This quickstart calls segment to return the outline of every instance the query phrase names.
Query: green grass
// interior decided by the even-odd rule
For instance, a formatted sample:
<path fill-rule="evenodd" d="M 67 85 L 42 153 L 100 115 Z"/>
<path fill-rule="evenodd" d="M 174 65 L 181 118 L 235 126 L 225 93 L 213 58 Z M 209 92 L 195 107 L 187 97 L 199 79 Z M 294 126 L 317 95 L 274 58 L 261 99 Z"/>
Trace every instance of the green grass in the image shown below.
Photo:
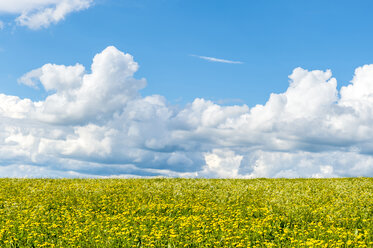
<path fill-rule="evenodd" d="M 0 247 L 373 247 L 373 178 L 350 178 L 348 179 L 255 179 L 251 180 L 231 179 L 80 179 L 0 179 Z"/>

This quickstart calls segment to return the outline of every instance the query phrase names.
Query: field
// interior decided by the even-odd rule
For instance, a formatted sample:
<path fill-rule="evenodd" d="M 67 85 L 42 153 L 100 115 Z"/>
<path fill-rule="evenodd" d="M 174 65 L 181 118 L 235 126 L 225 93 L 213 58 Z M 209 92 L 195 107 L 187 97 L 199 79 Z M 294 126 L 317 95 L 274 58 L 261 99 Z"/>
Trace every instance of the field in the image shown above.
<path fill-rule="evenodd" d="M 373 247 L 373 178 L 351 178 L 349 179 L 255 179 L 251 180 L 231 179 L 46 179 L 0 179 L 0 247 Z"/>

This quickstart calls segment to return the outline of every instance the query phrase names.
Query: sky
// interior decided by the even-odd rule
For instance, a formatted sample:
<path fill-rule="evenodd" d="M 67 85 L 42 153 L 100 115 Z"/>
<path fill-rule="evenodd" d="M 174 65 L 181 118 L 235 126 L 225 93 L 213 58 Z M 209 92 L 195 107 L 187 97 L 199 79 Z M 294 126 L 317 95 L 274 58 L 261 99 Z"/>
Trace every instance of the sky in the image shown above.
<path fill-rule="evenodd" d="M 154 176 L 181 177 L 244 178 L 269 177 L 340 177 L 373 176 L 373 62 L 372 1 L 306 1 L 302 0 L 272 1 L 119 0 L 0 0 L 0 177 L 150 177 Z"/>

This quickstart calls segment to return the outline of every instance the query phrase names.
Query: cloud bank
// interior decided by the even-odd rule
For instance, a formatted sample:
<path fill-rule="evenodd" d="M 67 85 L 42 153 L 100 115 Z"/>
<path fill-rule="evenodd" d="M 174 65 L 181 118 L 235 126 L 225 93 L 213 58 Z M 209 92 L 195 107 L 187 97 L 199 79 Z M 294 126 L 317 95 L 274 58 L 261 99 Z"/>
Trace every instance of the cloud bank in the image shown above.
<path fill-rule="evenodd" d="M 130 54 L 126 54 L 111 46 L 94 57 L 90 70 L 79 64 L 67 66 L 63 65 L 47 64 L 23 75 L 18 81 L 32 87 L 45 89 L 50 94 L 42 101 L 38 101 L 0 94 L 0 175 L 4 177 L 113 177 L 156 176 L 244 178 L 267 177 L 328 177 L 373 176 L 373 65 L 367 65 L 357 68 L 350 84 L 337 91 L 337 82 L 330 71 L 309 71 L 297 67 L 289 77 L 290 85 L 284 93 L 272 93 L 266 103 L 250 108 L 245 105 L 222 106 L 210 101 L 198 98 L 181 109 L 168 104 L 166 99 L 159 95 L 141 96 L 140 92 L 146 85 L 146 80 L 134 78 L 139 66 Z"/>
<path fill-rule="evenodd" d="M 64 20 L 66 15 L 70 13 L 82 10 L 89 8 L 92 4 L 94 0 L 14 0 L 10 1 L 0 1 L 0 13 L 6 13 L 20 15 L 16 18 L 16 22 L 18 25 L 25 26 L 31 29 L 36 29 L 48 27 L 50 24 L 57 23 L 62 20 Z"/>

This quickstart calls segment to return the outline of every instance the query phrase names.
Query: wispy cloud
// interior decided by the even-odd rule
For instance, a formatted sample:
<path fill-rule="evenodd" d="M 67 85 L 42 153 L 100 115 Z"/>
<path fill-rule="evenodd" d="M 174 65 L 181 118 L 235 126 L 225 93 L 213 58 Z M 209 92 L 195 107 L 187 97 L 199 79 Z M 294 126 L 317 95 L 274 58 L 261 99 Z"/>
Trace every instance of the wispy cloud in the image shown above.
<path fill-rule="evenodd" d="M 216 58 L 212 57 L 204 56 L 195 55 L 191 55 L 191 56 L 200 58 L 201 59 L 207 60 L 207 61 L 223 63 L 234 64 L 243 64 L 243 62 L 239 61 L 235 61 L 223 59 Z"/>
<path fill-rule="evenodd" d="M 4 27 L 4 24 L 0 19 L 0 29 L 1 31 Z"/>

